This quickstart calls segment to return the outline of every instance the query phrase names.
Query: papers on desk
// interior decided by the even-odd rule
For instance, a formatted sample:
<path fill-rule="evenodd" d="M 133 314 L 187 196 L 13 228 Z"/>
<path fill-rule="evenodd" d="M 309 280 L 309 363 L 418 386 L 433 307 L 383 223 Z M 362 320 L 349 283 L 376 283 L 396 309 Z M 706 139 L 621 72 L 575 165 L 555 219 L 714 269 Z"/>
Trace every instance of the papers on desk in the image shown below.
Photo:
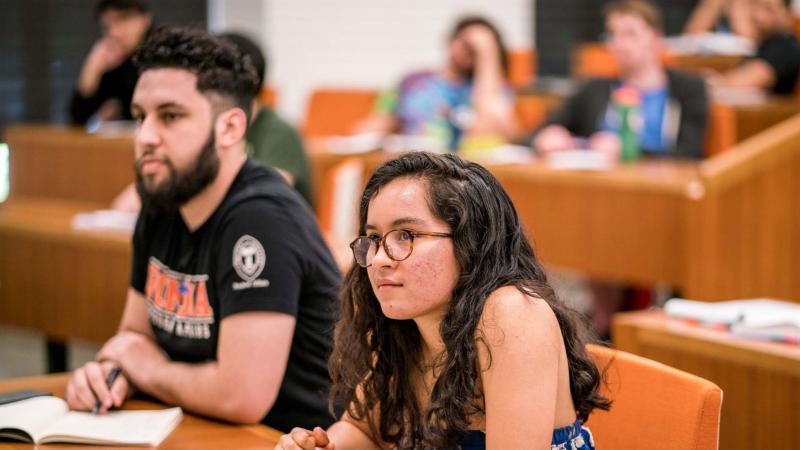
<path fill-rule="evenodd" d="M 557 170 L 576 170 L 599 171 L 608 170 L 613 167 L 614 163 L 607 154 L 595 151 L 583 150 L 569 150 L 567 151 L 560 151 L 547 153 L 544 158 L 546 165 L 552 169 Z"/>
<path fill-rule="evenodd" d="M 405 135 L 396 134 L 385 137 L 383 144 L 383 150 L 392 153 L 398 153 L 414 151 L 426 151 L 436 153 L 444 153 L 448 152 L 447 147 L 443 146 L 441 141 L 431 136 L 419 135 Z"/>
<path fill-rule="evenodd" d="M 535 159 L 531 147 L 507 144 L 484 150 L 465 152 L 460 152 L 463 157 L 482 163 L 499 164 L 525 164 L 532 163 Z"/>
<path fill-rule="evenodd" d="M 98 210 L 94 211 L 76 214 L 72 219 L 72 228 L 76 230 L 120 231 L 132 231 L 135 227 L 138 214 L 124 211 L 108 210 Z"/>
<path fill-rule="evenodd" d="M 361 133 L 348 136 L 331 136 L 326 139 L 326 151 L 336 154 L 357 154 L 366 153 L 381 149 L 384 135 L 380 133 Z"/>
<path fill-rule="evenodd" d="M 669 52 L 679 55 L 699 54 L 716 55 L 743 56 L 748 56 L 753 54 L 755 50 L 753 42 L 748 39 L 729 33 L 700 33 L 698 34 L 671 36 L 664 39 L 665 46 Z"/>
<path fill-rule="evenodd" d="M 367 153 L 372 151 L 381 150 L 392 153 L 398 153 L 412 151 L 428 151 L 438 153 L 446 152 L 448 148 L 444 148 L 439 140 L 429 136 L 407 135 L 386 135 L 379 133 L 363 133 L 347 136 L 333 136 L 326 139 L 326 150 L 331 153 L 345 155 Z"/>
<path fill-rule="evenodd" d="M 105 121 L 101 120 L 90 120 L 86 126 L 87 133 L 94 134 L 100 137 L 116 138 L 121 137 L 133 137 L 135 133 L 137 125 L 136 121 L 124 120 L 109 120 Z"/>
<path fill-rule="evenodd" d="M 744 106 L 766 104 L 770 98 L 764 90 L 757 88 L 741 87 L 719 86 L 714 86 L 709 89 L 709 92 L 712 102 L 733 106 Z"/>
<path fill-rule="evenodd" d="M 714 326 L 727 328 L 731 334 L 749 338 L 782 342 L 800 345 L 800 305 L 776 300 L 766 299 L 738 300 L 712 303 L 687 300 L 674 298 L 666 302 L 664 309 L 668 315 L 689 320 L 708 326 Z"/>

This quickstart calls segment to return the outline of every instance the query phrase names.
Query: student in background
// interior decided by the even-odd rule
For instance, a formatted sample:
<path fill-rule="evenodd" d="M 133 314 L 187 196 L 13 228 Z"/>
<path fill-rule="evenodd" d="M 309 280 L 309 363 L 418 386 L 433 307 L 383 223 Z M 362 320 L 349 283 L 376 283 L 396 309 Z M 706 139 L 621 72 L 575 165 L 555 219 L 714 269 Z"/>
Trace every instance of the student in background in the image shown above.
<path fill-rule="evenodd" d="M 77 124 L 85 124 L 93 115 L 98 114 L 100 119 L 107 120 L 120 118 L 130 120 L 130 104 L 138 74 L 131 60 L 131 55 L 144 39 L 151 24 L 149 0 L 100 0 L 96 6 L 96 17 L 101 26 L 103 35 L 93 46 L 82 67 L 69 107 L 72 121 Z"/>
<path fill-rule="evenodd" d="M 335 385 L 332 393 L 349 405 L 345 414 L 329 430 L 296 428 L 281 438 L 276 449 L 456 449 L 595 449 L 589 430 L 581 425 L 594 408 L 608 409 L 608 401 L 598 394 L 600 373 L 585 351 L 585 326 L 577 314 L 557 299 L 525 235 L 512 202 L 499 182 L 484 168 L 455 156 L 416 152 L 391 160 L 375 171 L 361 196 L 360 236 L 351 245 L 356 263 L 346 277 L 342 297 L 342 317 L 338 324 L 330 369 Z"/>
<path fill-rule="evenodd" d="M 266 166 L 276 168 L 310 205 L 311 204 L 310 181 L 310 171 L 301 137 L 295 129 L 276 114 L 268 105 L 264 105 L 257 94 L 252 103 L 252 120 L 247 130 L 246 139 L 248 143 L 248 151 L 257 160 Z M 266 74 L 266 58 L 258 45 L 246 36 L 238 33 L 223 33 L 220 37 L 234 44 L 242 54 L 250 57 L 258 74 L 259 86 L 263 86 Z"/>
<path fill-rule="evenodd" d="M 664 68 L 659 58 L 662 38 L 662 17 L 656 8 L 642 0 L 622 0 L 609 4 L 605 10 L 607 45 L 620 70 L 618 79 L 593 79 L 588 81 L 534 132 L 526 141 L 538 152 L 549 152 L 582 148 L 605 152 L 617 159 L 621 149 L 621 128 L 617 97 L 619 93 L 633 94 L 639 104 L 636 117 L 631 121 L 638 138 L 639 147 L 645 155 L 690 158 L 702 158 L 708 115 L 708 103 L 705 85 L 701 78 L 682 72 Z"/>
<path fill-rule="evenodd" d="M 443 68 L 433 71 L 425 71 L 411 74 L 404 78 L 396 89 L 382 94 L 378 100 L 375 115 L 358 124 L 354 131 L 359 132 L 400 133 L 410 135 L 426 136 L 434 140 L 439 148 L 457 150 L 465 137 L 489 136 L 505 140 L 511 139 L 516 131 L 514 111 L 514 98 L 507 81 L 508 63 L 506 52 L 500 33 L 492 23 L 481 17 L 465 17 L 458 22 L 451 33 L 448 45 L 448 60 Z"/>
<path fill-rule="evenodd" d="M 729 32 L 755 42 L 756 38 L 756 31 L 750 18 L 749 6 L 752 0 L 701 0 L 694 8 L 683 30 L 683 34 L 698 34 L 708 32 Z"/>
<path fill-rule="evenodd" d="M 65 393 L 71 409 L 91 410 L 97 398 L 102 403 L 101 412 L 121 405 L 134 389 L 199 414 L 238 423 L 263 423 L 283 431 L 297 425 L 333 422 L 325 403 L 330 384 L 326 364 L 331 347 L 339 274 L 309 208 L 276 172 L 247 157 L 244 140 L 252 99 L 259 87 L 254 67 L 232 45 L 200 30 L 167 27 L 153 31 L 133 57 L 141 73 L 132 100 L 132 115 L 138 122 L 134 145 L 137 189 L 144 203 L 134 232 L 131 282 L 119 331 L 101 349 L 95 360 L 73 372 Z M 122 367 L 122 374 L 108 390 L 103 380 L 114 367 Z"/>
<path fill-rule="evenodd" d="M 722 74 L 710 74 L 708 80 L 712 87 L 720 86 L 758 88 L 780 95 L 791 95 L 795 93 L 800 72 L 800 46 L 792 28 L 792 16 L 788 0 L 751 0 L 748 4 L 749 17 L 755 32 L 757 47 L 756 54 L 738 66 Z"/>

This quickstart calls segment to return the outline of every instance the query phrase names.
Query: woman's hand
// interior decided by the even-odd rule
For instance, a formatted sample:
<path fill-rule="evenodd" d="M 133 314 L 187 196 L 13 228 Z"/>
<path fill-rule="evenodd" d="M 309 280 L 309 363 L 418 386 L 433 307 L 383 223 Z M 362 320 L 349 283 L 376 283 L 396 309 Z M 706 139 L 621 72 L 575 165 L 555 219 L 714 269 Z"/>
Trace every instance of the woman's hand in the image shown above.
<path fill-rule="evenodd" d="M 280 439 L 278 444 L 274 450 L 334 450 L 335 446 L 329 439 L 327 434 L 321 427 L 316 427 L 311 431 L 301 428 L 295 428 L 288 434 L 283 435 Z"/>

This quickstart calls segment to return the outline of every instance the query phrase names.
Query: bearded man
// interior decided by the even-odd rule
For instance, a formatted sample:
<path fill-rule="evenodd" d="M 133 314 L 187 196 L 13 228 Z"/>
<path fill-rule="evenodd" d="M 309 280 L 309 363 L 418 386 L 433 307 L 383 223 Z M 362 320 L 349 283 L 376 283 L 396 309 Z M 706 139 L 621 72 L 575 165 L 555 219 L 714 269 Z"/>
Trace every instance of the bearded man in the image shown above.
<path fill-rule="evenodd" d="M 104 345 L 95 360 L 74 371 L 66 390 L 70 408 L 89 411 L 98 403 L 100 413 L 119 406 L 136 390 L 195 413 L 238 423 L 262 423 L 281 430 L 333 422 L 326 403 L 330 382 L 325 365 L 331 348 L 339 274 L 307 204 L 274 170 L 266 168 L 246 156 L 245 139 L 252 97 L 260 86 L 251 61 L 231 45 L 200 30 L 167 27 L 154 30 L 133 57 L 140 73 L 130 109 L 138 125 L 135 141 L 136 186 L 143 203 L 134 234 L 131 281 L 119 332 Z M 123 373 L 108 389 L 105 379 L 118 366 Z"/>

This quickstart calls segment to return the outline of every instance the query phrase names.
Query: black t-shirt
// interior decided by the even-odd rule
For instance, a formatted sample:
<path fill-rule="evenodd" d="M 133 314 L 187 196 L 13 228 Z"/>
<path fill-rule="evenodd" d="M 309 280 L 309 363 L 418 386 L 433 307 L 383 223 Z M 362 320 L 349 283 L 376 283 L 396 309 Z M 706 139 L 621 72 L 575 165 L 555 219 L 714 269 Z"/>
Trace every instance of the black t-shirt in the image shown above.
<path fill-rule="evenodd" d="M 103 74 L 97 89 L 91 97 L 84 97 L 75 89 L 70 104 L 70 113 L 73 124 L 85 124 L 91 116 L 95 114 L 105 101 L 112 99 L 120 101 L 121 119 L 132 120 L 131 111 L 131 103 L 133 94 L 138 78 L 138 71 L 132 61 L 131 56 L 119 66 Z"/>
<path fill-rule="evenodd" d="M 332 333 L 337 312 L 337 293 L 340 277 L 336 264 L 321 236 L 312 212 L 300 196 L 290 188 L 274 170 L 265 168 L 252 159 L 248 159 L 239 172 L 222 203 L 200 228 L 191 233 L 179 213 L 157 214 L 142 210 L 133 237 L 133 260 L 131 286 L 146 296 L 151 326 L 159 344 L 173 360 L 197 363 L 216 359 L 219 323 L 231 314 L 247 311 L 273 311 L 296 316 L 296 325 L 287 366 L 277 399 L 261 423 L 286 432 L 293 427 L 327 426 L 335 419 L 327 412 L 327 396 L 331 385 L 326 366 L 332 344 Z"/>
<path fill-rule="evenodd" d="M 773 34 L 762 41 L 759 45 L 755 58 L 760 59 L 767 63 L 773 69 L 775 76 L 775 83 L 772 88 L 772 91 L 777 94 L 784 94 L 789 95 L 794 93 L 800 70 L 800 47 L 795 36 L 790 34 Z"/>

